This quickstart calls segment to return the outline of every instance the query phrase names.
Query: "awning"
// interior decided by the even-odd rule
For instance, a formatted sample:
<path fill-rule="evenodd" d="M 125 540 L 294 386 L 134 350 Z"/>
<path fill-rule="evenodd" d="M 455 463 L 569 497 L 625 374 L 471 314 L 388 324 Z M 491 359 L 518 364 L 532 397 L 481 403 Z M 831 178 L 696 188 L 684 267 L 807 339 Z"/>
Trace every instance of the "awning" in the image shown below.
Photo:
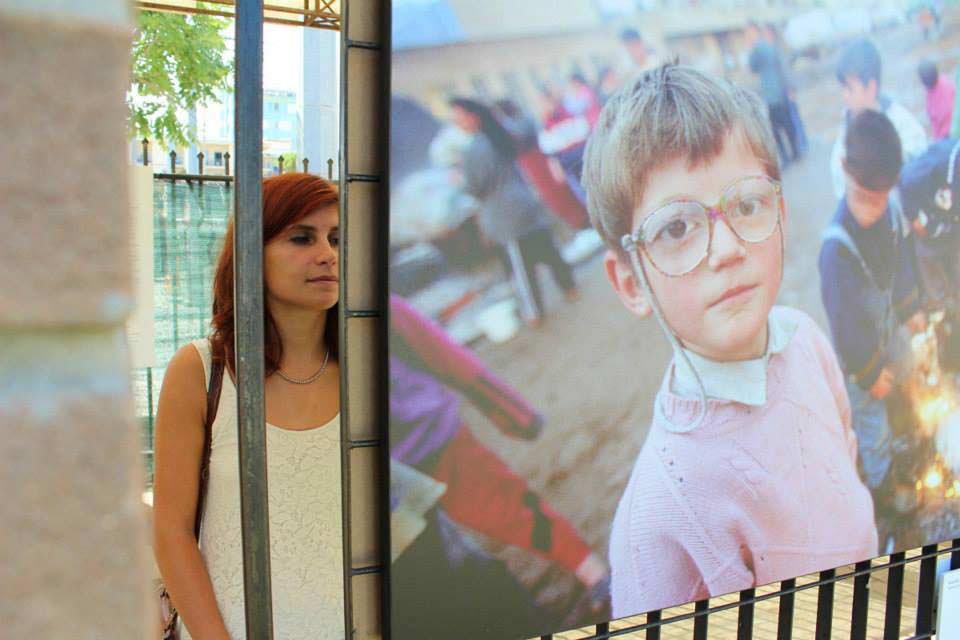
<path fill-rule="evenodd" d="M 341 30 L 340 12 L 341 0 L 264 0 L 264 21 L 268 22 L 334 30 Z M 233 17 L 235 0 L 208 0 L 201 2 L 194 0 L 137 0 L 135 4 L 139 9 L 173 11 L 187 13 Z"/>

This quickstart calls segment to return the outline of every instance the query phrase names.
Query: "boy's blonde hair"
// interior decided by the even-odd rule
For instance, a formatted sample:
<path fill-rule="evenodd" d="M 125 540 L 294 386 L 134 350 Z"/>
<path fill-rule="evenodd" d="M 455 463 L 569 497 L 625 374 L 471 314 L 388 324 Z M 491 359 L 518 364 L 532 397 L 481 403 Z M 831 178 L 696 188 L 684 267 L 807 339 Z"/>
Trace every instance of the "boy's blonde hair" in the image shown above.
<path fill-rule="evenodd" d="M 622 258 L 626 258 L 621 245 L 622 236 L 631 232 L 633 213 L 641 201 L 649 174 L 666 163 L 686 156 L 690 168 L 709 162 L 722 153 L 727 136 L 736 129 L 771 177 L 779 181 L 780 173 L 766 106 L 756 95 L 725 80 L 686 66 L 666 64 L 639 77 L 620 89 L 606 104 L 585 149 L 582 178 L 591 221 L 606 243 Z"/>

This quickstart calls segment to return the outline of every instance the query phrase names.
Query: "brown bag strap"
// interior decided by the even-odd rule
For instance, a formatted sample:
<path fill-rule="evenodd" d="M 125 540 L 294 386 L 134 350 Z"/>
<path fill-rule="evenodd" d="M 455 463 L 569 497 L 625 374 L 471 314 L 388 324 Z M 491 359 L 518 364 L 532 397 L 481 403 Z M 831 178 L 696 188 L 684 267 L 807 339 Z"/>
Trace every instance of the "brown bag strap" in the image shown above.
<path fill-rule="evenodd" d="M 211 369 L 211 373 L 207 393 L 206 417 L 204 427 L 204 437 L 195 518 L 194 535 L 199 541 L 203 512 L 209 477 L 209 469 L 211 453 L 213 424 L 217 413 L 222 385 L 224 369 L 224 364 L 222 360 L 214 360 Z"/>

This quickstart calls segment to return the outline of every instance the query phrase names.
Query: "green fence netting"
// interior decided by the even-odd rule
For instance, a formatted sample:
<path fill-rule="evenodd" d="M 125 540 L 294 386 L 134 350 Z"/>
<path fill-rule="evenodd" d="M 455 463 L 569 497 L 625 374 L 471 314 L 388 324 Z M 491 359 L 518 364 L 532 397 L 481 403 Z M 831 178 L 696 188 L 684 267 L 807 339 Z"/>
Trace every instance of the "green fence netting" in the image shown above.
<path fill-rule="evenodd" d="M 142 425 L 142 449 L 146 467 L 147 485 L 152 487 L 153 473 L 153 427 L 160 388 L 166 366 L 176 349 L 188 342 L 208 335 L 211 315 L 212 283 L 214 269 L 233 204 L 233 187 L 229 184 L 212 182 L 202 183 L 156 179 L 154 183 L 153 246 L 154 267 L 153 290 L 156 367 L 133 370 L 133 391 L 137 416 Z"/>

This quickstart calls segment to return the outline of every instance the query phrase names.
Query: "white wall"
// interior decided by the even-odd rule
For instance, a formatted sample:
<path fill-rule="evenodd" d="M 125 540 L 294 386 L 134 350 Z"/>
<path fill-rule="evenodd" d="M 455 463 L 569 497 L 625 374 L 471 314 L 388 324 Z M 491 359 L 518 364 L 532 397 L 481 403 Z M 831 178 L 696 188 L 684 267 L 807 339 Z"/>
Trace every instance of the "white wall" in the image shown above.
<path fill-rule="evenodd" d="M 339 120 L 339 33 L 330 30 L 304 29 L 302 53 L 302 88 L 299 99 L 302 124 L 303 158 L 310 158 L 310 171 L 326 177 L 328 157 L 334 159 L 334 177 L 338 176 Z"/>

